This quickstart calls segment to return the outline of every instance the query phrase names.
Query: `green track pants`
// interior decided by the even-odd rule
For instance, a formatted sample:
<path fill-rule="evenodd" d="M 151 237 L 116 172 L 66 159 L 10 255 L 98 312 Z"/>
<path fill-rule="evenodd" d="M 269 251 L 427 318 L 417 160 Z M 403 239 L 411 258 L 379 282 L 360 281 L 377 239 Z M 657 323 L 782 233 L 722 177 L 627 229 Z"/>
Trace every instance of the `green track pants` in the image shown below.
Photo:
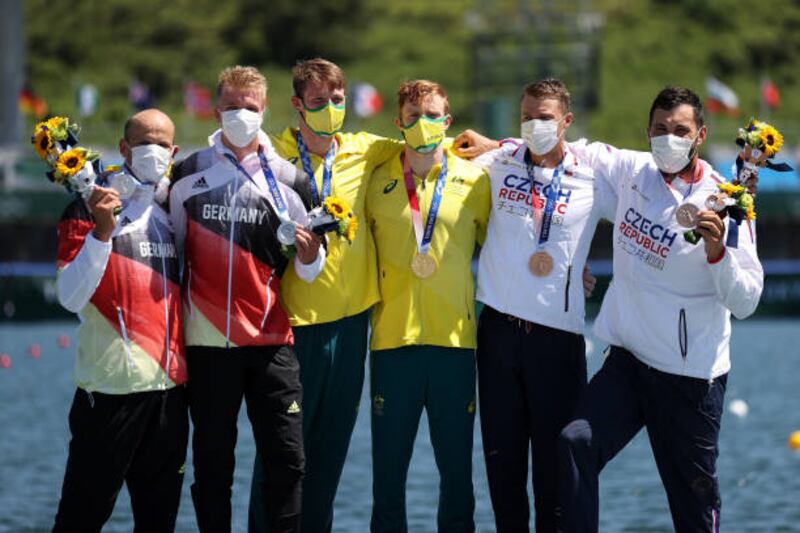
<path fill-rule="evenodd" d="M 440 476 L 440 490 L 437 519 L 439 532 L 474 532 L 474 498 L 472 480 L 472 457 L 476 376 L 474 350 L 424 345 L 371 352 L 373 503 L 371 529 L 373 533 L 406 532 L 408 528 L 406 514 L 406 479 L 422 410 L 427 409 L 431 442 Z"/>
<path fill-rule="evenodd" d="M 303 389 L 303 433 L 306 464 L 302 490 L 302 532 L 324 533 L 332 531 L 334 501 L 356 419 L 363 386 L 369 319 L 369 311 L 333 322 L 293 328 L 295 339 L 295 352 L 300 365 L 301 381 Z M 252 480 L 249 516 L 249 533 L 266 533 L 264 502 L 269 496 L 262 493 L 266 474 L 261 459 L 257 455 Z"/>

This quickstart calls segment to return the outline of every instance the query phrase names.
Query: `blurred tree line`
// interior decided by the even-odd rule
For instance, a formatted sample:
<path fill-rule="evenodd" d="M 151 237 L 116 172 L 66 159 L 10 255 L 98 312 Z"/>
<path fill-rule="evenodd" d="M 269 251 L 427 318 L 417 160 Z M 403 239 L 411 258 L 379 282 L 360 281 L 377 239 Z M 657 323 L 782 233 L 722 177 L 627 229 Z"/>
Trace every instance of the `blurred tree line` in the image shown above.
<path fill-rule="evenodd" d="M 510 26 L 520 5 L 587 6 L 604 17 L 597 46 L 597 104 L 584 119 L 590 136 L 634 149 L 646 147 L 644 132 L 650 102 L 657 91 L 667 84 L 687 85 L 703 95 L 706 76 L 713 75 L 738 92 L 742 115 L 738 118 L 714 118 L 712 124 L 721 142 L 729 142 L 735 128 L 750 115 L 759 113 L 760 80 L 767 75 L 781 91 L 782 103 L 770 118 L 794 141 L 799 134 L 800 103 L 794 97 L 798 83 L 800 6 L 793 0 L 775 0 L 761 7 L 732 0 L 601 0 L 578 2 L 503 0 L 406 0 L 397 3 L 378 0 L 228 0 L 224 3 L 213 0 L 83 0 L 79 2 L 25 1 L 28 80 L 35 91 L 49 103 L 51 113 L 76 114 L 76 90 L 87 82 L 97 87 L 100 97 L 97 115 L 82 120 L 88 141 L 113 143 L 131 109 L 127 94 L 133 78 L 150 87 L 156 104 L 175 117 L 181 144 L 199 144 L 215 125 L 192 118 L 183 112 L 183 86 L 191 81 L 213 89 L 219 70 L 236 63 L 257 65 L 269 77 L 271 114 L 267 129 L 276 130 L 296 121 L 287 99 L 291 96 L 290 67 L 299 59 L 322 56 L 341 64 L 351 81 L 365 81 L 377 86 L 384 98 L 384 111 L 376 117 L 360 121 L 350 113 L 347 127 L 396 136 L 391 120 L 396 112 L 395 92 L 400 80 L 424 77 L 442 82 L 450 94 L 455 130 L 474 125 L 476 115 L 472 50 L 474 22 L 487 14 L 503 14 Z M 517 127 L 511 122 L 507 134 L 518 135 Z M 532 64 L 518 67 L 536 73 Z"/>

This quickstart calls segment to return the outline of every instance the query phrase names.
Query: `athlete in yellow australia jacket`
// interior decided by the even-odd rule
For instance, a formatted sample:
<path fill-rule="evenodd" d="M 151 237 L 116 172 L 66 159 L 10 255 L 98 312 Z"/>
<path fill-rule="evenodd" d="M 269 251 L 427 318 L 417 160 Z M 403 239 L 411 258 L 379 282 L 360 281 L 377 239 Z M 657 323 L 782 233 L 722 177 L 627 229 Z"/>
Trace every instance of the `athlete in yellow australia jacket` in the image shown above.
<path fill-rule="evenodd" d="M 350 206 L 362 226 L 351 243 L 335 237 L 328 239 L 325 268 L 311 284 L 299 277 L 293 266 L 288 267 L 281 284 L 281 301 L 289 316 L 295 340 L 295 350 L 300 366 L 303 391 L 303 436 L 306 461 L 302 505 L 302 530 L 318 533 L 331 532 L 333 524 L 333 505 L 355 422 L 363 387 L 370 309 L 379 299 L 375 247 L 369 231 L 363 225 L 368 178 L 376 166 L 402 151 L 402 143 L 366 133 L 346 133 L 341 131 L 345 118 L 346 79 L 341 69 L 331 62 L 317 58 L 298 63 L 293 70 L 293 89 L 292 104 L 298 113 L 298 128 L 287 128 L 279 135 L 270 136 L 271 143 L 279 155 L 296 165 L 298 171 L 310 176 L 310 196 L 315 207 L 330 196 L 341 198 Z M 265 475 L 261 457 L 257 455 L 252 484 L 249 525 L 251 533 L 266 532 L 263 490 Z"/>
<path fill-rule="evenodd" d="M 367 197 L 367 219 L 378 250 L 378 276 L 381 298 L 372 314 L 371 367 L 373 484 L 374 499 L 371 526 L 373 532 L 406 531 L 405 482 L 421 412 L 427 409 L 431 439 L 441 478 L 438 517 L 439 531 L 473 531 L 472 442 L 475 406 L 475 368 L 476 326 L 474 289 L 471 265 L 476 242 L 483 242 L 490 209 L 490 188 L 488 178 L 480 169 L 444 150 L 441 143 L 451 120 L 446 92 L 438 83 L 417 80 L 404 83 L 399 90 L 400 117 L 395 121 L 406 139 L 405 151 L 378 168 L 370 179 Z"/>

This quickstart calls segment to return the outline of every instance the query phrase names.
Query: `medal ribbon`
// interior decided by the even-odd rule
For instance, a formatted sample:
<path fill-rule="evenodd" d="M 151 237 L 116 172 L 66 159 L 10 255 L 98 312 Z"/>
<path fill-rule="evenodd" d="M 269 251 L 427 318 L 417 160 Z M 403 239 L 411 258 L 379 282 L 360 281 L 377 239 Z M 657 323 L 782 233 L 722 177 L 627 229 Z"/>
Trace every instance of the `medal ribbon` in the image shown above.
<path fill-rule="evenodd" d="M 324 159 L 322 183 L 322 193 L 321 198 L 318 190 L 315 177 L 307 147 L 303 141 L 301 133 L 297 131 L 297 140 L 298 150 L 302 164 L 304 170 L 310 179 L 310 184 L 313 206 L 319 206 L 330 195 L 331 191 L 332 166 L 336 155 L 336 146 L 335 139 L 331 146 Z"/>
<path fill-rule="evenodd" d="M 554 170 L 546 200 L 537 247 L 538 249 L 548 241 L 553 215 L 555 211 L 556 203 L 561 191 L 561 182 L 563 171 L 563 163 Z M 531 191 L 535 191 L 534 185 L 535 183 L 533 166 L 530 162 L 526 162 L 527 173 L 531 182 Z"/>
<path fill-rule="evenodd" d="M 264 177 L 270 191 L 278 217 L 283 221 L 289 221 L 288 210 L 279 187 L 276 179 L 261 148 L 259 148 L 258 153 L 259 158 Z M 251 181 L 255 183 L 252 177 L 242 166 L 233 155 L 225 152 L 224 156 L 236 167 L 238 171 L 245 175 Z"/>
<path fill-rule="evenodd" d="M 443 159 L 440 172 L 438 176 L 430 206 L 428 215 L 423 233 L 423 227 L 419 203 L 412 171 L 407 159 L 404 162 L 404 176 L 405 184 L 412 216 L 412 224 L 414 229 L 417 242 L 418 252 L 421 254 L 427 254 L 429 250 L 432 239 L 434 229 L 446 182 L 447 166 L 447 156 L 445 155 Z"/>

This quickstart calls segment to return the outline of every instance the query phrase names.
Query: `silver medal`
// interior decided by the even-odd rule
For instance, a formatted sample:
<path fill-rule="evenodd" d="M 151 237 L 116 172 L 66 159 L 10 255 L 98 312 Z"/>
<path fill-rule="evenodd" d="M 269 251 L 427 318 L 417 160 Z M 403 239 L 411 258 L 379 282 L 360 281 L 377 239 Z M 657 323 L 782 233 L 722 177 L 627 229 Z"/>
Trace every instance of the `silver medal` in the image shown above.
<path fill-rule="evenodd" d="M 128 174 L 123 172 L 112 175 L 109 179 L 110 183 L 110 187 L 118 192 L 120 199 L 125 200 L 131 197 L 136 190 L 138 185 L 137 180 Z"/>
<path fill-rule="evenodd" d="M 295 242 L 296 232 L 294 223 L 290 222 L 282 222 L 278 228 L 277 233 L 277 237 L 279 242 L 284 245 L 287 246 L 293 245 Z"/>

